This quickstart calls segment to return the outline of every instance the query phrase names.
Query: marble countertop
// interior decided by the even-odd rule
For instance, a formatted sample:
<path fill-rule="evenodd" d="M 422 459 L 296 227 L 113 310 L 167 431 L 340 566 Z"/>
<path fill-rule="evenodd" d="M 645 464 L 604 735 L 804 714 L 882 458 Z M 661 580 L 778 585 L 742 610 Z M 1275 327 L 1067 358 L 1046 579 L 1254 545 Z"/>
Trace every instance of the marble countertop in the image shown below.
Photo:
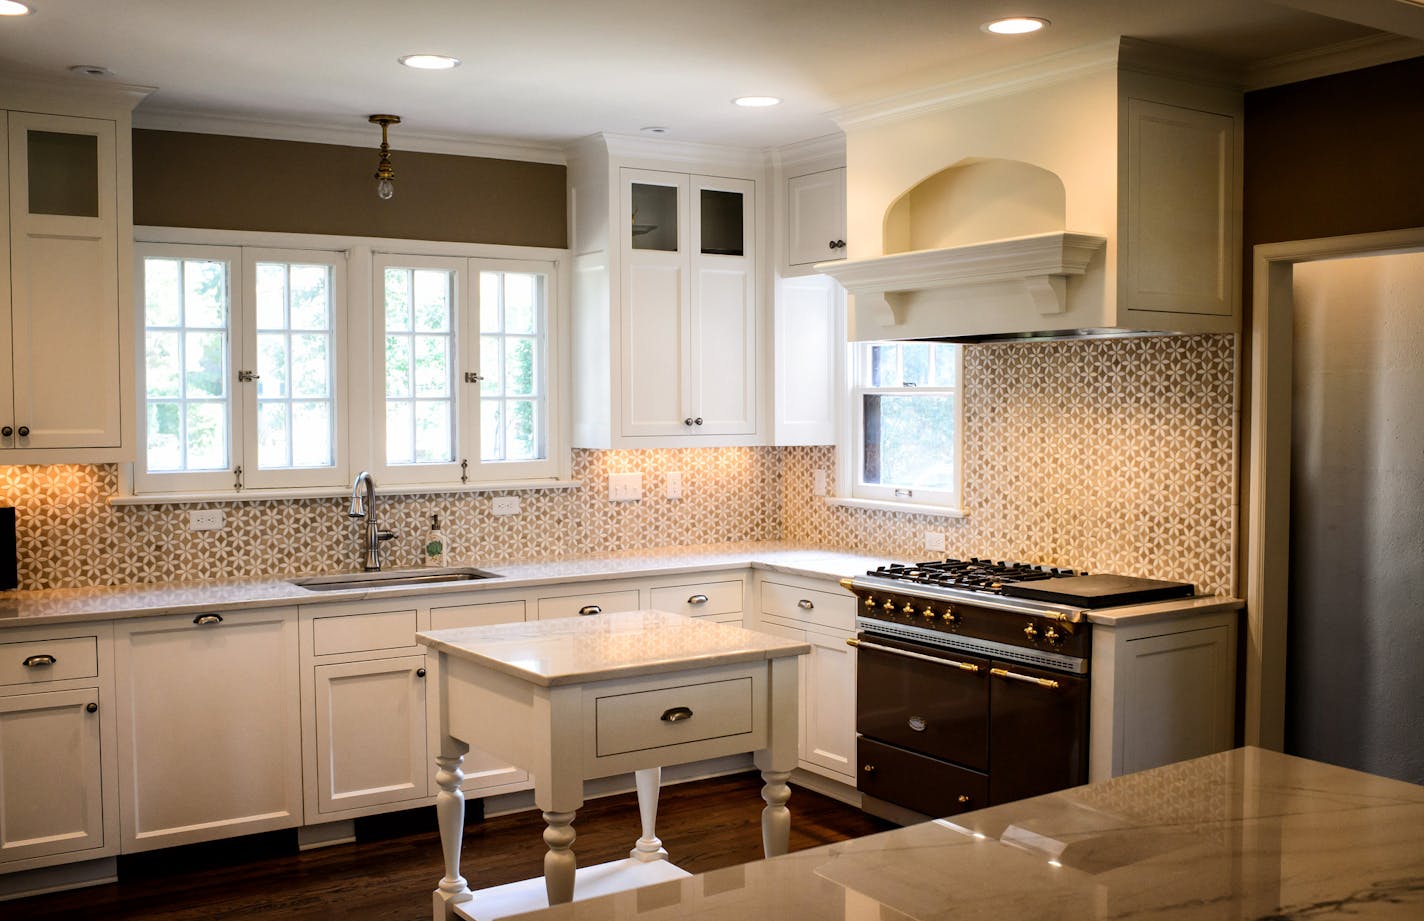
<path fill-rule="evenodd" d="M 1150 919 L 1154 921 L 1355 921 L 1424 918 L 1424 788 L 1252 747 L 1125 776 L 1075 789 L 679 880 L 518 916 L 526 921 L 673 921 L 766 921 L 792 919 L 867 921 Z"/>
<path fill-rule="evenodd" d="M 506 563 L 483 560 L 451 560 L 447 566 L 473 566 L 496 573 L 499 577 L 480 581 L 379 588 L 361 588 L 316 592 L 291 584 L 285 579 L 310 573 L 283 574 L 268 578 L 238 578 L 197 582 L 141 584 L 0 592 L 0 628 L 208 611 L 222 611 L 494 591 L 628 578 L 686 574 L 692 575 L 749 568 L 811 578 L 836 579 L 865 572 L 887 562 L 887 557 L 770 541 L 655 548 L 566 560 Z M 1240 608 L 1239 599 L 1212 597 L 1117 608 L 1090 613 L 1091 622 L 1110 624 L 1127 620 L 1158 619 Z"/>
<path fill-rule="evenodd" d="M 423 632 L 415 637 L 421 644 L 544 687 L 639 676 L 809 654 L 811 645 L 724 624 L 706 623 L 680 615 L 653 610 L 608 613 L 597 617 L 565 618 Z"/>

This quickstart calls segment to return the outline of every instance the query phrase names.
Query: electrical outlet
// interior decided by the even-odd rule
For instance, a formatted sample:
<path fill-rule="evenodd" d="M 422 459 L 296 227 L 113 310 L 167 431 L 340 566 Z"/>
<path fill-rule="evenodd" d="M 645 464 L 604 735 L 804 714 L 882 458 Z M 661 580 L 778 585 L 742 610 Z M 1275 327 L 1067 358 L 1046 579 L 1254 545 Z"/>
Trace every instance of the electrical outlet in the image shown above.
<path fill-rule="evenodd" d="M 510 497 L 494 497 L 492 503 L 492 508 L 493 514 L 499 516 L 520 514 L 521 509 L 519 497 L 508 496 Z"/>
<path fill-rule="evenodd" d="M 815 469 L 813 472 L 813 483 L 812 494 L 815 496 L 823 496 L 827 495 L 827 471 L 823 469 Z"/>
<path fill-rule="evenodd" d="M 946 536 L 944 532 L 932 531 L 924 531 L 924 549 L 928 551 L 938 551 L 943 552 L 946 548 Z"/>
<path fill-rule="evenodd" d="M 212 509 L 210 510 L 195 510 L 189 512 L 189 531 L 218 530 L 224 528 L 224 511 L 220 509 Z"/>
<path fill-rule="evenodd" d="M 681 471 L 670 471 L 665 476 L 665 497 L 668 499 L 681 499 L 683 494 L 682 475 Z"/>
<path fill-rule="evenodd" d="M 623 473 L 621 474 L 609 474 L 609 501 L 635 501 L 643 499 L 642 473 Z"/>

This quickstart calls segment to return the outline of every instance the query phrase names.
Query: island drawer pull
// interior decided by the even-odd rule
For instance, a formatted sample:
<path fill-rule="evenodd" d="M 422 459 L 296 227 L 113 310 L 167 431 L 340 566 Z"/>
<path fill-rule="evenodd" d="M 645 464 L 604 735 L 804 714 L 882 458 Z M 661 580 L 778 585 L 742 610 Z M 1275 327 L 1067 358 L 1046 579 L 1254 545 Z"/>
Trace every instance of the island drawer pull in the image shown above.
<path fill-rule="evenodd" d="M 590 604 L 584 606 L 579 609 L 578 614 L 581 616 L 589 616 L 601 614 L 602 610 L 601 606 L 597 604 Z"/>
<path fill-rule="evenodd" d="M 802 598 L 797 603 L 798 607 L 804 610 L 811 610 L 814 608 L 814 604 L 811 600 Z"/>
<path fill-rule="evenodd" d="M 57 660 L 55 656 L 48 654 L 40 654 L 38 655 L 32 655 L 24 659 L 22 663 L 24 667 L 31 668 L 52 666 L 56 664 Z"/>
<path fill-rule="evenodd" d="M 669 709 L 663 712 L 660 718 L 664 722 L 674 723 L 691 719 L 693 716 L 693 711 L 687 707 L 680 706 Z"/>
<path fill-rule="evenodd" d="M 687 600 L 688 605 L 701 605 L 709 603 L 709 597 L 705 594 L 699 593 L 690 596 Z"/>
<path fill-rule="evenodd" d="M 992 668 L 989 673 L 993 676 L 1037 685 L 1045 688 L 1056 689 L 1060 687 L 1060 682 L 1053 680 L 1034 677 L 1015 673 L 999 668 Z"/>
<path fill-rule="evenodd" d="M 202 626 L 219 624 L 224 621 L 221 615 L 213 613 L 196 615 L 192 624 Z"/>

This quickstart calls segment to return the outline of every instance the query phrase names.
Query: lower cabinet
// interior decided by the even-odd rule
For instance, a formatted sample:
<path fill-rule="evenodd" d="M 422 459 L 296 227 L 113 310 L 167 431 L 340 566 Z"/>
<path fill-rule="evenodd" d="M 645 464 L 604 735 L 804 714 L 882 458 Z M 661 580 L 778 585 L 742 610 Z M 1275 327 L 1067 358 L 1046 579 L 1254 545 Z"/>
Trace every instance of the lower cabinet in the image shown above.
<path fill-rule="evenodd" d="M 428 793 L 432 762 L 426 746 L 426 668 L 423 654 L 316 666 L 314 671 L 316 809 L 321 815 L 424 798 Z"/>
<path fill-rule="evenodd" d="M 296 826 L 301 823 L 301 732 L 296 609 L 278 609 L 151 617 L 116 622 L 114 660 L 117 707 L 122 850 L 127 853 Z"/>
<path fill-rule="evenodd" d="M 15 862 L 101 848 L 105 842 L 101 768 L 99 698 L 98 688 L 81 689 L 0 696 L 0 868 Z"/>

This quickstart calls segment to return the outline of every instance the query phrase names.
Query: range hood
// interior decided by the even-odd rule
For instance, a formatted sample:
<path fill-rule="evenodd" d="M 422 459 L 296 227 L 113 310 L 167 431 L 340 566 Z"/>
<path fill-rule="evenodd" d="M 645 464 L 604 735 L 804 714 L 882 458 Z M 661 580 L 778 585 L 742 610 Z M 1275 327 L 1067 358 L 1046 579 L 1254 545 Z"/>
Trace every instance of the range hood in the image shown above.
<path fill-rule="evenodd" d="M 1235 331 L 1239 327 L 1240 239 L 1241 90 L 1217 65 L 1176 50 L 1124 38 L 970 78 L 917 94 L 834 113 L 847 136 L 847 260 L 818 264 L 850 293 L 852 340 L 932 339 L 953 341 Z"/>

